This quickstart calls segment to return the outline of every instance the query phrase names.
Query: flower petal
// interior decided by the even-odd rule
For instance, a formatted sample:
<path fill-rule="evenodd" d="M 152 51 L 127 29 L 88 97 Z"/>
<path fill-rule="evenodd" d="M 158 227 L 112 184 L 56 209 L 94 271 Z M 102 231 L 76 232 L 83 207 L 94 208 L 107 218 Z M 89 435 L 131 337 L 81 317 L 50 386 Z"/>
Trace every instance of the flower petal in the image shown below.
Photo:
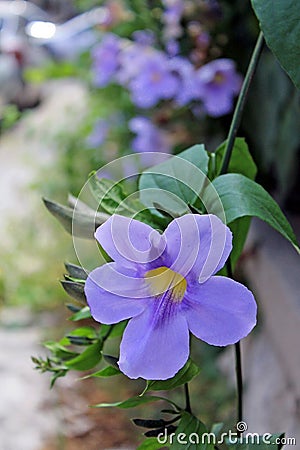
<path fill-rule="evenodd" d="M 124 332 L 120 348 L 120 357 L 119 364 L 120 370 L 130 378 L 135 379 L 141 377 L 148 380 L 165 379 L 171 378 L 181 369 L 188 359 L 189 353 L 189 333 L 186 320 L 179 308 L 174 308 L 172 312 L 169 311 L 161 317 L 161 311 L 157 306 L 158 299 L 153 299 L 153 304 L 149 307 L 140 315 L 131 319 Z"/>
<path fill-rule="evenodd" d="M 115 263 L 108 263 L 96 269 L 89 274 L 85 284 L 85 292 L 88 304 L 90 307 L 93 318 L 97 321 L 106 324 L 110 324 L 117 323 L 121 321 L 135 316 L 141 313 L 147 305 L 147 300 L 149 287 L 145 282 L 143 278 L 137 278 L 134 271 L 120 271 Z"/>
<path fill-rule="evenodd" d="M 232 249 L 232 234 L 228 227 L 216 216 L 211 214 L 207 215 L 187 214 L 171 222 L 165 231 L 164 236 L 167 244 L 166 251 L 168 256 L 171 269 L 185 277 L 189 275 L 193 278 L 198 279 L 201 283 L 206 281 L 212 275 L 219 271 L 224 265 Z"/>
<path fill-rule="evenodd" d="M 225 277 L 215 276 L 202 285 L 194 286 L 187 291 L 183 302 L 186 307 L 186 316 L 190 330 L 195 336 L 211 345 L 224 346 L 235 343 L 249 334 L 255 325 L 257 308 L 255 300 L 251 292 L 243 285 L 235 281 Z"/>
<path fill-rule="evenodd" d="M 99 243 L 113 260 L 126 267 L 131 267 L 137 264 L 149 263 L 159 257 L 165 247 L 162 236 L 150 226 L 134 219 L 114 214 L 102 225 L 95 231 L 95 236 Z"/>

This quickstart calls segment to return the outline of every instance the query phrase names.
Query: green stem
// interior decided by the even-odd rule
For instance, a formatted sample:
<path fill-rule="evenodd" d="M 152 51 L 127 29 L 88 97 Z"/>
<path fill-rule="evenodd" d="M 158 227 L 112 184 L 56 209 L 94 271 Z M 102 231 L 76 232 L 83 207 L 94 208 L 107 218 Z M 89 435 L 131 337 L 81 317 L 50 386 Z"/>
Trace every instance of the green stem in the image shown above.
<path fill-rule="evenodd" d="M 247 99 L 250 85 L 256 70 L 261 53 L 263 48 L 264 40 L 263 34 L 264 33 L 260 32 L 253 52 L 238 99 L 236 105 L 227 139 L 226 147 L 220 171 L 220 175 L 227 173 L 230 160 L 234 144 L 238 129 L 240 125 L 242 116 L 244 109 L 245 103 Z"/>
<path fill-rule="evenodd" d="M 220 176 L 227 173 L 237 132 L 240 125 L 244 109 L 245 103 L 247 99 L 250 86 L 254 76 L 259 60 L 263 48 L 264 40 L 263 33 L 260 32 L 253 52 L 241 90 L 237 101 L 229 131 L 223 159 L 220 171 Z M 236 377 L 237 391 L 237 422 L 241 422 L 243 419 L 243 384 L 242 369 L 241 352 L 240 341 L 235 344 Z M 229 278 L 233 279 L 233 273 L 230 258 L 226 262 L 227 274 Z"/>
<path fill-rule="evenodd" d="M 188 383 L 185 383 L 184 386 L 185 395 L 186 403 L 185 411 L 186 411 L 191 414 L 192 414 L 191 405 L 190 401 L 189 388 Z"/>
<path fill-rule="evenodd" d="M 237 423 L 243 421 L 243 383 L 242 370 L 241 351 L 240 342 L 235 343 L 235 370 L 236 374 L 237 396 Z M 233 273 L 230 258 L 230 256 L 226 263 L 227 274 L 229 278 L 233 279 Z M 242 434 L 239 432 L 238 430 L 238 434 Z"/>

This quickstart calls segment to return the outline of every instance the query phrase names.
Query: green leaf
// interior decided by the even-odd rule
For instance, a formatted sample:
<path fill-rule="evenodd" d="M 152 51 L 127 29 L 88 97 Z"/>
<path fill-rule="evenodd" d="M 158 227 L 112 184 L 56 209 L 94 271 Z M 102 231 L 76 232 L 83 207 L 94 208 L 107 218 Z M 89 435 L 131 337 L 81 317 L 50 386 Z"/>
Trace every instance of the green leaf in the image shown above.
<path fill-rule="evenodd" d="M 115 369 L 119 369 L 118 362 L 118 358 L 115 357 L 110 355 L 104 354 L 103 353 L 103 357 L 106 362 L 111 366 L 117 368 Z"/>
<path fill-rule="evenodd" d="M 252 5 L 258 19 L 266 41 L 269 47 L 275 55 L 296 86 L 300 89 L 300 68 L 299 64 L 300 56 L 300 9 L 298 0 L 252 0 Z"/>
<path fill-rule="evenodd" d="M 77 328 L 69 333 L 66 337 L 70 342 L 71 344 L 78 345 L 90 345 L 94 343 L 97 339 L 97 335 L 95 329 L 91 327 L 79 327 L 81 328 Z"/>
<path fill-rule="evenodd" d="M 248 146 L 244 138 L 236 138 L 235 140 L 233 149 L 227 173 L 238 173 L 243 175 L 253 180 L 255 179 L 257 172 L 257 168 L 255 163 L 249 151 Z M 218 174 L 221 168 L 222 162 L 226 147 L 227 141 L 225 141 L 218 147 L 214 154 L 210 154 L 209 169 L 209 178 L 211 179 L 215 178 L 212 173 Z"/>
<path fill-rule="evenodd" d="M 137 447 L 137 450 L 158 450 L 162 448 L 162 444 L 159 443 L 157 439 L 158 438 L 149 438 L 145 440 Z"/>
<path fill-rule="evenodd" d="M 81 354 L 70 360 L 66 361 L 66 366 L 72 369 L 77 370 L 88 370 L 96 366 L 100 361 L 102 357 L 101 351 L 103 343 L 100 341 L 91 345 L 84 350 Z"/>
<path fill-rule="evenodd" d="M 66 261 L 65 266 L 65 267 L 70 276 L 73 278 L 81 280 L 86 280 L 88 273 L 81 267 L 71 263 L 67 263 Z"/>
<path fill-rule="evenodd" d="M 109 179 L 99 178 L 94 174 L 89 180 L 89 185 L 93 194 L 99 205 L 98 209 L 107 213 L 112 214 L 116 213 L 124 216 L 131 217 L 144 222 L 156 228 L 163 222 L 160 219 L 151 213 L 140 201 L 135 194 L 129 195 L 125 192 L 121 183 Z"/>
<path fill-rule="evenodd" d="M 190 381 L 199 374 L 200 370 L 198 366 L 197 366 L 190 358 L 183 368 L 179 370 L 179 371 L 173 378 L 165 380 L 160 380 L 148 381 L 146 388 L 142 394 L 150 390 L 170 390 L 182 385 Z"/>
<path fill-rule="evenodd" d="M 201 422 L 194 416 L 186 412 L 182 413 L 182 418 L 177 429 L 175 437 L 172 439 L 172 443 L 169 450 L 181 450 L 185 449 L 192 450 L 213 450 L 214 447 L 213 444 L 208 444 L 208 439 L 202 438 L 202 435 L 206 434 L 207 430 L 204 424 Z"/>
<path fill-rule="evenodd" d="M 140 197 L 142 202 L 147 206 L 151 208 L 155 205 L 159 205 L 159 208 L 165 211 L 173 217 L 181 215 L 188 212 L 188 204 L 192 204 L 201 190 L 208 171 L 208 155 L 203 145 L 196 145 L 190 148 L 160 164 L 148 169 L 142 173 L 139 181 Z"/>
<path fill-rule="evenodd" d="M 161 400 L 167 401 L 175 406 L 178 406 L 173 403 L 173 402 L 166 398 L 155 396 L 136 396 L 124 401 L 112 403 L 103 403 L 95 405 L 92 406 L 95 407 L 99 408 L 112 407 L 116 407 L 124 409 L 136 407 L 146 403 L 155 402 Z"/>
<path fill-rule="evenodd" d="M 251 221 L 251 217 L 245 216 L 246 217 L 241 217 L 235 220 L 229 224 L 229 228 L 230 228 L 233 234 L 233 248 L 230 257 L 233 270 L 243 250 L 244 246 L 247 236 Z"/>
<path fill-rule="evenodd" d="M 226 444 L 230 450 L 270 450 L 270 448 L 276 450 L 280 450 L 283 445 L 281 444 L 277 444 L 276 441 L 278 439 L 282 440 L 285 434 L 276 434 L 265 436 L 267 435 L 260 436 L 256 434 L 249 434 L 249 435 L 239 439 L 237 437 L 233 437 L 232 440 L 226 438 Z M 240 442 L 235 442 L 238 440 Z"/>
<path fill-rule="evenodd" d="M 229 224 L 239 218 L 247 216 L 255 216 L 266 222 L 272 227 L 284 236 L 287 240 L 291 242 L 295 249 L 299 252 L 299 247 L 293 231 L 289 223 L 276 202 L 263 187 L 242 175 L 236 174 L 227 174 L 218 177 L 211 183 L 216 190 L 224 207 L 226 219 L 226 223 Z M 209 212 L 218 215 L 220 214 L 219 207 L 219 203 L 216 199 L 216 195 L 210 196 L 211 192 L 209 188 L 203 193 L 206 198 L 206 203 Z"/>
<path fill-rule="evenodd" d="M 71 350 L 70 350 L 60 343 L 52 341 L 48 341 L 44 343 L 44 346 L 56 357 L 63 361 L 69 360 L 72 359 L 77 356 L 77 353 Z"/>
<path fill-rule="evenodd" d="M 125 320 L 113 325 L 107 325 L 103 324 L 101 325 L 100 336 L 105 336 L 109 331 L 109 338 L 113 338 L 117 337 L 122 336 L 125 328 L 126 328 L 128 321 L 129 320 Z M 111 328 L 111 332 L 110 330 Z"/>
<path fill-rule="evenodd" d="M 100 370 L 85 377 L 83 378 L 98 377 L 100 378 L 105 377 L 109 377 L 121 374 L 120 369 L 119 371 L 116 367 L 110 366 L 108 366 Z"/>
<path fill-rule="evenodd" d="M 68 295 L 80 302 L 80 303 L 85 304 L 87 303 L 86 298 L 84 291 L 84 284 L 76 282 L 64 280 L 62 281 L 61 282 L 62 286 Z"/>
<path fill-rule="evenodd" d="M 44 203 L 46 207 L 49 211 L 61 224 L 68 233 L 74 236 L 82 238 L 90 239 L 94 239 L 94 231 L 110 217 L 104 214 L 84 213 L 76 210 L 74 215 L 74 208 L 67 207 L 55 202 L 51 201 L 47 199 L 43 199 Z"/>
<path fill-rule="evenodd" d="M 85 319 L 91 318 L 90 308 L 87 306 L 86 306 L 79 311 L 72 315 L 69 319 L 69 320 L 73 321 L 77 321 Z"/>

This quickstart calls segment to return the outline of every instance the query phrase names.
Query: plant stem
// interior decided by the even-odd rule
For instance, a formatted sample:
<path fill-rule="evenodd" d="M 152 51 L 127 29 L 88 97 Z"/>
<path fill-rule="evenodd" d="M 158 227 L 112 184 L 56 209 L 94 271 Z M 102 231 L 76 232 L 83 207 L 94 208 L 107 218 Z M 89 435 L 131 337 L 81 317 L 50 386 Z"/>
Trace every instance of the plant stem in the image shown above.
<path fill-rule="evenodd" d="M 236 374 L 237 396 L 237 422 L 241 422 L 243 419 L 243 383 L 242 370 L 241 351 L 240 342 L 235 343 L 235 370 Z M 226 263 L 227 274 L 229 278 L 234 279 L 233 275 L 230 256 Z M 238 434 L 240 434 L 239 432 L 238 430 Z"/>
<path fill-rule="evenodd" d="M 241 349 L 240 342 L 235 343 L 235 351 L 236 367 L 236 371 L 237 393 L 237 423 L 242 421 L 243 419 L 243 383 L 242 370 L 241 353 Z"/>
<path fill-rule="evenodd" d="M 184 386 L 184 390 L 185 394 L 186 404 L 185 411 L 186 411 L 191 414 L 192 414 L 191 405 L 190 401 L 189 388 L 188 383 L 185 383 Z"/>
<path fill-rule="evenodd" d="M 220 171 L 220 175 L 227 173 L 237 132 L 240 125 L 245 104 L 248 96 L 249 88 L 254 76 L 259 60 L 263 48 L 264 40 L 263 33 L 260 32 L 250 61 L 240 93 L 237 101 L 228 135 L 227 142 L 221 167 Z M 236 375 L 237 391 L 237 422 L 241 422 L 243 419 L 243 384 L 242 369 L 241 352 L 240 341 L 235 344 Z M 227 274 L 229 278 L 233 279 L 233 273 L 230 258 L 226 262 Z"/>
<path fill-rule="evenodd" d="M 238 129 L 240 125 L 245 104 L 248 96 L 249 88 L 256 70 L 261 53 L 263 48 L 264 40 L 263 34 L 264 33 L 260 32 L 253 52 L 238 99 L 236 105 L 227 139 L 227 143 L 219 175 L 223 175 L 227 172 L 233 148 Z"/>

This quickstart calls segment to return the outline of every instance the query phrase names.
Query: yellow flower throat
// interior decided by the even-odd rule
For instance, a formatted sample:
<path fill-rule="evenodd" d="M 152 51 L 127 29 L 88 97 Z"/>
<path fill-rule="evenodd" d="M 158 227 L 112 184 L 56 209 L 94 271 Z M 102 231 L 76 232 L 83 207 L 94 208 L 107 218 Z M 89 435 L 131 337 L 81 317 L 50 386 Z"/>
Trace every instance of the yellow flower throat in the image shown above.
<path fill-rule="evenodd" d="M 170 295 L 170 299 L 174 302 L 181 302 L 184 296 L 187 286 L 186 280 L 183 276 L 167 267 L 163 266 L 146 272 L 145 277 L 150 287 L 153 296 L 159 296 L 163 294 L 168 292 Z"/>

